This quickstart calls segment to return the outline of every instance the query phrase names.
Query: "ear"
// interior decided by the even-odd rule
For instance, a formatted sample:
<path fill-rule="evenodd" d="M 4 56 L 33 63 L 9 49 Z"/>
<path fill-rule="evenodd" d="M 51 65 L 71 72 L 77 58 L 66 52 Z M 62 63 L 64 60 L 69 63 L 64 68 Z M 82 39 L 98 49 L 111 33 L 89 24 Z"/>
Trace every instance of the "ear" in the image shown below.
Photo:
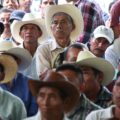
<path fill-rule="evenodd" d="M 103 80 L 104 75 L 101 71 L 98 76 L 98 82 L 101 84 Z"/>

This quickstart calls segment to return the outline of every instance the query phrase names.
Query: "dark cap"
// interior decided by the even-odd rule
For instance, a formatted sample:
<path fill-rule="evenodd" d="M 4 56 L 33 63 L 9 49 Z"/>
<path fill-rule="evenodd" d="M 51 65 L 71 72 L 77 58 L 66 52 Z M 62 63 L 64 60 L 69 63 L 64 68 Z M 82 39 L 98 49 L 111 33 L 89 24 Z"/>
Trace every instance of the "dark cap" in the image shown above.
<path fill-rule="evenodd" d="M 110 12 L 111 18 L 110 23 L 110 27 L 112 27 L 118 25 L 120 23 L 119 19 L 120 15 L 120 1 L 116 1 L 112 6 Z"/>
<path fill-rule="evenodd" d="M 11 21 L 16 20 L 21 21 L 25 13 L 24 11 L 20 10 L 15 10 L 11 13 L 10 18 L 10 22 L 13 22 Z"/>
<path fill-rule="evenodd" d="M 4 25 L 1 21 L 0 23 L 0 35 L 3 33 L 4 29 Z"/>

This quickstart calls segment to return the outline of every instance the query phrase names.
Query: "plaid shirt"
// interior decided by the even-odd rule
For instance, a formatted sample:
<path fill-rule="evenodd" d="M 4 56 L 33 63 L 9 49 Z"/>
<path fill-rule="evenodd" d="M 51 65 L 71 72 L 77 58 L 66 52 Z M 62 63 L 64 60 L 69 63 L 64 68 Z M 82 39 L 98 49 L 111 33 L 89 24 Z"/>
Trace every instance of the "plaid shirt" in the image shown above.
<path fill-rule="evenodd" d="M 100 91 L 95 102 L 94 103 L 102 107 L 103 108 L 104 108 L 108 107 L 110 102 L 111 102 L 112 98 L 112 94 L 111 93 L 107 88 L 102 86 Z"/>
<path fill-rule="evenodd" d="M 78 1 L 74 3 L 76 7 L 77 6 L 81 11 L 83 16 L 84 22 L 84 30 L 82 34 L 80 36 L 78 40 L 78 42 L 80 42 L 84 43 L 88 42 L 90 38 L 90 34 L 93 32 L 96 27 L 100 25 L 104 25 L 104 22 L 102 14 L 103 14 L 101 9 L 99 5 L 95 3 L 90 1 L 91 0 L 78 0 Z"/>
<path fill-rule="evenodd" d="M 102 108 L 98 106 L 92 102 L 88 99 L 86 97 L 84 94 L 81 94 L 80 98 L 79 103 L 76 108 L 67 115 L 69 119 L 70 117 L 70 120 L 85 120 L 86 117 L 91 111 L 96 110 Z"/>

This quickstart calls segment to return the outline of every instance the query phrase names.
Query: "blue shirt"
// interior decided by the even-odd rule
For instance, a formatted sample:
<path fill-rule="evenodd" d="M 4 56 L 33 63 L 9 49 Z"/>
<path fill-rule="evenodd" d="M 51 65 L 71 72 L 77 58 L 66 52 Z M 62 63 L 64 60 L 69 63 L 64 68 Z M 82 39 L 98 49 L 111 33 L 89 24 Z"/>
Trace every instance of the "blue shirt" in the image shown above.
<path fill-rule="evenodd" d="M 36 114 L 38 110 L 38 108 L 36 102 L 35 97 L 33 97 L 30 91 L 28 86 L 28 82 L 29 78 L 20 73 L 17 73 L 17 74 L 13 80 L 11 85 L 5 84 L 0 84 L 0 85 L 3 89 L 8 91 L 12 93 L 22 99 L 22 101 L 23 101 L 26 108 L 27 114 L 27 116 L 32 116 Z"/>

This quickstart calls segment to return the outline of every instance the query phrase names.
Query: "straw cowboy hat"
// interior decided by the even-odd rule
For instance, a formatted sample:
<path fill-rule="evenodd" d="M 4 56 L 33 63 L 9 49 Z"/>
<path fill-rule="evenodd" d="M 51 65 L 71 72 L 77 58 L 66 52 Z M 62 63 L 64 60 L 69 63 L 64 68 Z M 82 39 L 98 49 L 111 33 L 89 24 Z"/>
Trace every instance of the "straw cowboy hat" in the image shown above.
<path fill-rule="evenodd" d="M 87 66 L 92 67 L 102 72 L 104 75 L 102 82 L 102 85 L 106 85 L 110 83 L 113 79 L 115 72 L 115 70 L 112 64 L 108 61 L 102 58 L 98 57 L 97 57 L 93 54 L 90 52 L 86 50 L 87 51 L 81 51 L 78 55 L 76 62 L 77 65 L 83 66 L 83 65 Z"/>
<path fill-rule="evenodd" d="M 15 47 L 11 41 L 1 41 L 0 44 L 0 52 L 3 53 L 9 54 L 15 56 L 21 60 L 19 61 L 21 61 L 18 69 L 20 70 L 18 71 L 21 71 L 25 69 L 30 65 L 32 61 L 32 57 L 28 51 L 26 49 L 18 47 Z"/>
<path fill-rule="evenodd" d="M 51 26 L 50 28 L 51 24 L 51 21 L 54 14 L 61 12 L 63 12 L 67 14 L 72 18 L 75 25 L 75 28 L 72 32 L 70 36 L 71 40 L 74 41 L 76 40 L 83 31 L 83 26 L 84 28 L 83 23 L 83 18 L 81 12 L 78 8 L 73 5 L 69 4 L 64 4 L 62 5 L 51 5 L 46 7 L 45 12 L 45 21 L 47 28 L 48 32 L 52 38 L 53 36 L 51 29 Z"/>
<path fill-rule="evenodd" d="M 17 20 L 13 21 L 13 22 L 11 26 L 11 32 L 13 37 L 17 42 L 22 43 L 23 41 L 23 40 L 20 35 L 19 32 L 20 34 L 20 30 L 23 25 L 28 24 L 34 24 L 38 26 L 41 30 L 42 31 L 42 35 L 39 37 L 38 42 L 40 43 L 44 42 L 47 38 L 47 32 L 44 22 L 45 21 L 41 18 L 37 18 L 31 13 L 25 13 L 24 17 L 23 17 L 22 21 L 15 21 Z"/>
<path fill-rule="evenodd" d="M 16 62 L 13 57 L 9 56 L 10 55 L 0 54 L 0 64 L 3 66 L 5 75 L 3 80 L 0 80 L 0 84 L 5 83 L 7 83 L 11 81 L 11 79 L 12 81 L 15 76 L 17 72 L 18 66 Z"/>
<path fill-rule="evenodd" d="M 31 91 L 34 96 L 37 96 L 40 89 L 40 88 L 45 87 L 51 87 L 56 88 L 61 91 L 64 95 L 65 99 L 69 99 L 64 106 L 65 113 L 66 112 L 67 112 L 73 109 L 73 108 L 76 104 L 78 102 L 79 96 L 79 92 L 77 88 L 67 80 L 68 79 L 64 77 L 60 74 L 56 72 L 50 71 L 48 71 L 44 79 L 42 80 L 30 80 L 28 83 Z"/>

